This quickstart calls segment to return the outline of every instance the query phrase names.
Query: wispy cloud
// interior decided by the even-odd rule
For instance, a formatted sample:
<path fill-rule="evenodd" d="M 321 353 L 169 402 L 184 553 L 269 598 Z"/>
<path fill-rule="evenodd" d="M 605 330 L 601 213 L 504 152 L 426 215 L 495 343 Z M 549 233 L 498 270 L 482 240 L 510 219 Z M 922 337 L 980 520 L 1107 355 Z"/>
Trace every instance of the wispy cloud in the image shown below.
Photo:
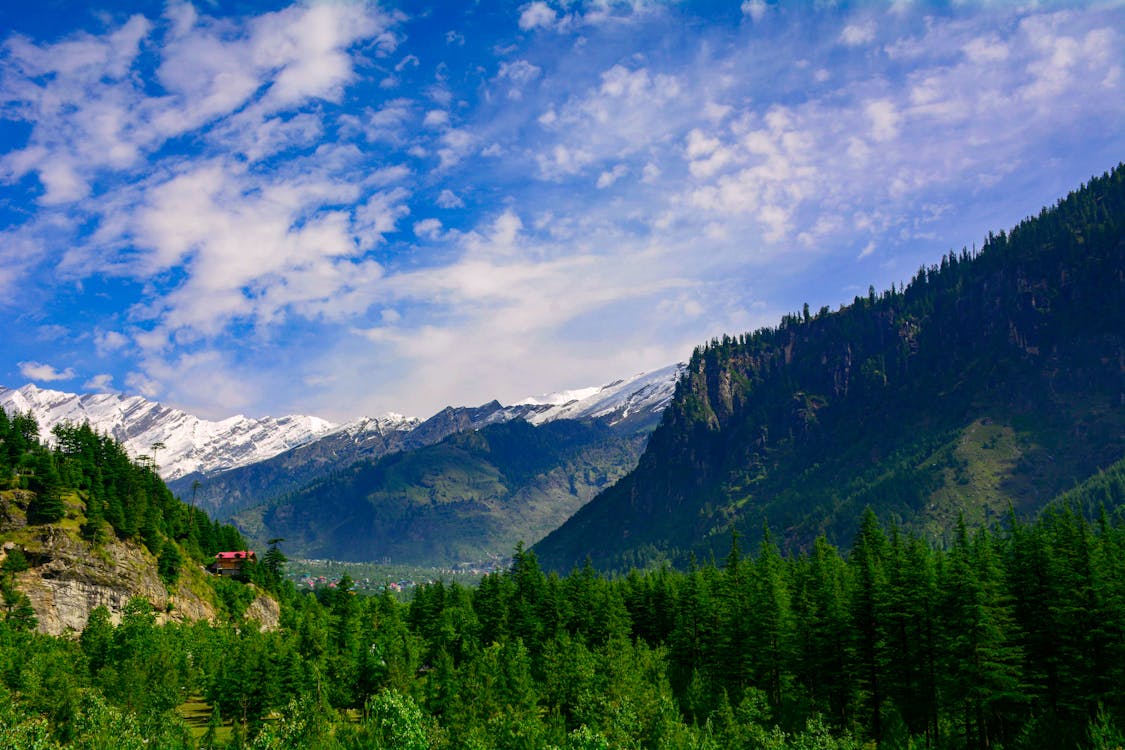
<path fill-rule="evenodd" d="M 832 305 L 856 287 L 901 281 L 929 258 L 1012 222 L 1119 159 L 1125 131 L 1124 14 L 1114 6 L 896 5 L 886 14 L 842 6 L 745 1 L 724 16 L 695 16 L 692 7 L 652 2 L 535 2 L 509 9 L 506 25 L 402 13 L 389 4 L 313 3 L 255 15 L 225 15 L 218 7 L 170 3 L 160 15 L 91 16 L 48 36 L 11 33 L 0 48 L 0 115 L 16 126 L 0 132 L 0 294 L 31 309 L 16 327 L 9 372 L 43 381 L 82 378 L 90 390 L 120 386 L 218 417 L 229 410 L 317 409 L 338 420 L 357 408 L 425 412 L 449 403 L 571 388 L 666 364 L 715 333 L 766 324 L 805 301 Z M 74 331 L 48 342 L 37 331 Z"/>

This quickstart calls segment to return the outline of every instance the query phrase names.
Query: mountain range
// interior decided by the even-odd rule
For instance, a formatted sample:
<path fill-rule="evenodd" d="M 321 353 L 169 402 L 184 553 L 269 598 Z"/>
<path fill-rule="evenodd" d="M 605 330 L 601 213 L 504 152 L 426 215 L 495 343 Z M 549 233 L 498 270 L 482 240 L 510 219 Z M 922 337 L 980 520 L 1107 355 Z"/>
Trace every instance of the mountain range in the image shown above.
<path fill-rule="evenodd" d="M 30 383 L 18 389 L 0 388 L 0 406 L 10 412 L 31 412 L 38 420 L 43 437 L 49 439 L 51 429 L 59 423 L 89 424 L 97 430 L 116 438 L 133 456 L 152 455 L 154 445 L 159 445 L 156 458 L 162 478 L 173 480 L 194 472 L 208 475 L 259 461 L 334 432 L 339 426 L 320 418 L 300 415 L 254 419 L 239 415 L 219 421 L 204 420 L 180 410 L 136 396 L 113 393 L 76 394 L 41 388 Z"/>
<path fill-rule="evenodd" d="M 34 414 L 45 438 L 56 424 L 89 422 L 94 429 L 117 438 L 132 455 L 153 457 L 171 490 L 222 521 L 237 516 L 257 543 L 276 536 L 291 538 L 290 554 L 357 559 L 401 559 L 449 562 L 506 553 L 519 541 L 533 542 L 560 523 L 581 504 L 633 466 L 647 436 L 672 398 L 674 384 L 684 365 L 673 365 L 603 385 L 534 397 L 509 406 L 494 401 L 475 407 L 448 407 L 425 420 L 393 414 L 378 418 L 365 417 L 341 425 L 303 415 L 256 419 L 239 416 L 213 423 L 141 397 L 112 394 L 70 394 L 27 385 L 17 390 L 0 388 L 0 408 Z M 384 491 L 364 483 L 340 483 L 337 475 L 363 474 L 364 467 L 385 457 L 420 452 L 420 456 L 394 464 L 418 466 L 436 461 L 451 473 L 456 452 L 438 444 L 455 435 L 465 445 L 474 445 L 476 431 L 485 431 L 485 442 L 504 443 L 504 435 L 518 435 L 525 455 L 516 458 L 510 450 L 501 468 L 480 459 L 458 468 L 473 487 L 491 487 L 481 511 L 448 527 L 443 533 L 478 540 L 478 544 L 443 538 L 437 546 L 449 552 L 435 557 L 435 540 L 412 551 L 407 544 L 387 545 L 379 539 L 412 537 L 381 520 L 368 523 L 381 530 L 364 543 L 354 535 L 347 544 L 320 532 L 320 526 L 355 527 L 345 508 L 350 506 L 363 516 L 372 494 Z M 452 502 L 482 503 L 482 494 L 462 490 Z M 294 509 L 294 498 L 313 485 L 308 506 Z M 314 519 L 311 529 L 294 529 L 292 518 Z M 527 474 L 527 465 L 539 467 L 535 474 Z M 434 505 L 435 514 L 449 513 Z M 396 498 L 411 495 L 405 488 Z"/>

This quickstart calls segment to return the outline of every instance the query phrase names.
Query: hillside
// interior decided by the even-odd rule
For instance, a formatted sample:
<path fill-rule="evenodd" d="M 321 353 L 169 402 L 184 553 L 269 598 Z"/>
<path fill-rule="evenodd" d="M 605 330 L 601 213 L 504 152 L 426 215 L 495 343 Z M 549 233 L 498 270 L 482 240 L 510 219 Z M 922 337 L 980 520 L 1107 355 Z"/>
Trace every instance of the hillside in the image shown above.
<path fill-rule="evenodd" d="M 833 542 L 848 545 L 865 505 L 937 540 L 947 534 L 960 514 L 975 524 L 998 519 L 1010 506 L 1025 516 L 1125 454 L 1125 169 L 1118 167 L 1008 232 L 989 236 L 980 252 L 950 253 L 936 265 L 921 269 L 908 286 L 860 297 L 839 310 L 785 316 L 778 327 L 715 340 L 696 350 L 637 468 L 534 547 L 546 565 L 564 570 L 588 557 L 607 568 L 725 554 L 733 528 L 756 540 L 766 522 L 789 549 L 805 548 L 822 532 Z"/>
<path fill-rule="evenodd" d="M 266 627 L 276 627 L 279 613 L 277 601 L 253 586 L 214 578 L 202 568 L 218 550 L 246 549 L 246 542 L 233 527 L 221 525 L 176 499 L 148 466 L 130 460 L 123 446 L 111 437 L 94 433 L 88 426 L 55 428 L 55 446 L 50 450 L 40 442 L 37 422 L 26 413 L 0 411 L 0 584 L 4 605 L 0 620 L 17 629 L 32 628 L 54 635 L 80 633 L 95 608 L 106 607 L 111 622 L 118 622 L 134 598 L 146 600 L 160 621 L 254 619 Z"/>
<path fill-rule="evenodd" d="M 520 419 L 451 434 L 436 444 L 357 463 L 274 502 L 243 511 L 233 519 L 243 532 L 257 541 L 282 536 L 292 556 L 346 560 L 392 560 L 399 563 L 446 564 L 508 554 L 520 540 L 531 544 L 559 525 L 579 507 L 634 466 L 648 434 L 646 430 L 623 433 L 601 421 L 556 420 L 536 427 Z"/>

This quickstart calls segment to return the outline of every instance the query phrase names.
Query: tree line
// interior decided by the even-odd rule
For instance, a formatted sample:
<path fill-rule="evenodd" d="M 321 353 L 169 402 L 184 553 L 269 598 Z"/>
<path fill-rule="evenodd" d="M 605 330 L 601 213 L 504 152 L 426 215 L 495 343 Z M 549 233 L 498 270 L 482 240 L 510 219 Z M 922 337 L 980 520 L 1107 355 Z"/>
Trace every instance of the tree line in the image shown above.
<path fill-rule="evenodd" d="M 806 554 L 784 556 L 768 531 L 753 554 L 744 554 L 735 535 L 725 560 L 698 562 L 685 572 L 661 568 L 609 579 L 585 565 L 565 576 L 544 573 L 533 553 L 518 547 L 508 570 L 487 576 L 476 589 L 440 582 L 420 587 L 411 601 L 354 595 L 349 579 L 313 595 L 282 584 L 282 627 L 269 633 L 241 622 L 154 625 L 148 603 L 134 602 L 116 627 L 103 609 L 94 613 L 79 640 L 53 639 L 2 623 L 0 633 L 0 744 L 9 747 L 100 747 L 98 737 L 146 739 L 149 747 L 516 748 L 1113 748 L 1122 744 L 1125 708 L 1125 526 L 1103 512 L 1093 521 L 1076 508 L 1093 498 L 1125 494 L 1125 473 L 1119 465 L 1034 523 L 971 531 L 962 522 L 945 545 L 931 545 L 865 512 L 847 555 L 820 538 Z M 212 717 L 205 734 L 191 732 L 174 710 L 193 696 L 208 705 Z"/>

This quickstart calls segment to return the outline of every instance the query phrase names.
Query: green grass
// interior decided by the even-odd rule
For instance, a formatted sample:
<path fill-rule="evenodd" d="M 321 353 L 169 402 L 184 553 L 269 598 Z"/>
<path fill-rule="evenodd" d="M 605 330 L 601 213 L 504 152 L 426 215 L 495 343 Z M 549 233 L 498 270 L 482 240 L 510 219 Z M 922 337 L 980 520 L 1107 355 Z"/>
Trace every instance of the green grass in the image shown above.
<path fill-rule="evenodd" d="M 1010 500 L 1003 486 L 1012 475 L 1025 451 L 1013 427 L 986 419 L 978 419 L 964 428 L 951 444 L 943 446 L 922 467 L 941 465 L 942 486 L 932 493 L 923 514 L 925 528 L 932 533 L 953 528 L 959 515 L 963 514 L 967 523 L 974 525 L 994 521 L 1006 514 Z"/>

